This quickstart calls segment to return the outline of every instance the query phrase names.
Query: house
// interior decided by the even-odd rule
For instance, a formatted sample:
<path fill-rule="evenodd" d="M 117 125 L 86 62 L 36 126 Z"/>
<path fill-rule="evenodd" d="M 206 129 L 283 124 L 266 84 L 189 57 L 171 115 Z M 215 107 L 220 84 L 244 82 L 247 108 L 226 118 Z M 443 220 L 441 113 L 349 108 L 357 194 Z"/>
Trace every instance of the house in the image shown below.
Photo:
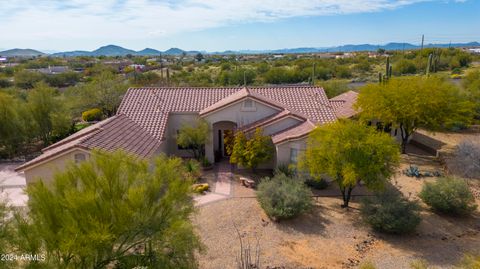
<path fill-rule="evenodd" d="M 220 88 L 130 88 L 124 97 L 116 115 L 82 130 L 44 149 L 40 156 L 18 167 L 16 171 L 25 171 L 27 184 L 39 177 L 48 181 L 57 169 L 61 170 L 69 161 L 80 162 L 88 158 L 91 149 L 100 149 L 108 151 L 122 149 L 144 158 L 150 158 L 161 153 L 183 157 L 191 157 L 190 152 L 177 145 L 176 138 L 178 130 L 185 124 L 191 124 L 200 118 L 205 119 L 211 127 L 209 142 L 205 146 L 206 157 L 213 163 L 215 154 L 228 157 L 224 145 L 224 137 L 233 131 L 240 129 L 247 133 L 252 132 L 257 128 L 262 128 L 264 133 L 270 136 L 275 146 L 275 156 L 270 163 L 263 164 L 260 168 L 272 168 L 278 165 L 295 162 L 299 153 L 305 149 L 307 136 L 316 126 L 333 122 L 344 113 L 354 94 L 350 93 L 331 103 L 322 87 L 304 86 L 284 86 L 284 87 Z"/>
<path fill-rule="evenodd" d="M 67 66 L 49 66 L 46 68 L 32 69 L 32 71 L 34 71 L 47 75 L 53 75 L 65 73 L 70 71 L 69 67 Z"/>

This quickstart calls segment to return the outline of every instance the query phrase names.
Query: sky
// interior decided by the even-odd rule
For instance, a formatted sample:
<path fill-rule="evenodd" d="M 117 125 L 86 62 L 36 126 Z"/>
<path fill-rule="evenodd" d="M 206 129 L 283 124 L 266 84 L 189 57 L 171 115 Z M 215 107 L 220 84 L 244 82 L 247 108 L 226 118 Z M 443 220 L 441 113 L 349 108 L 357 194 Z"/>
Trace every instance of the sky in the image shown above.
<path fill-rule="evenodd" d="M 78 50 L 93 50 L 101 46 L 113 44 L 136 50 L 148 47 L 160 50 L 176 47 L 187 50 L 223 51 L 228 50 L 254 50 L 308 47 L 325 47 L 348 44 L 384 44 L 390 42 L 406 42 L 419 45 L 423 33 L 426 43 L 440 43 L 480 41 L 480 0 L 175 0 L 0 0 L 0 49 L 31 48 L 48 52 Z"/>

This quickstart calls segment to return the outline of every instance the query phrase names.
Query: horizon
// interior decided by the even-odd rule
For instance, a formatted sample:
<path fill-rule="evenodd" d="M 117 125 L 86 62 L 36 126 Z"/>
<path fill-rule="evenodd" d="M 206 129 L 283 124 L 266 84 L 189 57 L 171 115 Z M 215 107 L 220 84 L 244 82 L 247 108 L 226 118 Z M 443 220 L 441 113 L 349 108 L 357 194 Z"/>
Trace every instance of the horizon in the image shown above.
<path fill-rule="evenodd" d="M 98 3 L 92 0 L 74 0 L 70 1 L 50 0 L 23 0 L 10 3 L 3 3 L 0 7 L 0 29 L 4 34 L 0 39 L 1 49 L 28 48 L 50 53 L 80 50 L 92 51 L 106 44 L 113 44 L 137 51 L 148 48 L 164 51 L 173 47 L 188 51 L 193 50 L 210 52 L 232 50 L 272 50 L 288 48 L 321 48 L 355 44 L 367 44 L 380 45 L 390 43 L 400 43 L 421 44 L 421 34 L 425 35 L 425 44 L 467 43 L 480 40 L 480 34 L 476 28 L 480 23 L 477 13 L 480 8 L 480 1 L 468 0 L 407 0 L 401 1 L 389 0 L 343 1 L 321 0 L 312 2 L 308 0 L 256 1 L 245 1 L 241 2 L 209 0 L 156 1 L 146 0 L 109 0 Z"/>

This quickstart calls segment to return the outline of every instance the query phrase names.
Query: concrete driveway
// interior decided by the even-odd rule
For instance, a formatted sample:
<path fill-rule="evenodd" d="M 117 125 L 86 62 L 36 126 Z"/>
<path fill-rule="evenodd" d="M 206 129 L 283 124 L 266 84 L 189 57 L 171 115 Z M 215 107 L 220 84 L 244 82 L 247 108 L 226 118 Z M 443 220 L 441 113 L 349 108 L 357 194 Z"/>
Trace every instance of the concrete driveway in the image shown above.
<path fill-rule="evenodd" d="M 28 196 L 24 192 L 24 188 L 26 187 L 26 183 L 24 173 L 18 173 L 14 171 L 14 168 L 20 165 L 22 163 L 0 163 L 0 201 L 4 201 L 11 206 L 20 207 L 26 206 L 28 200 Z"/>

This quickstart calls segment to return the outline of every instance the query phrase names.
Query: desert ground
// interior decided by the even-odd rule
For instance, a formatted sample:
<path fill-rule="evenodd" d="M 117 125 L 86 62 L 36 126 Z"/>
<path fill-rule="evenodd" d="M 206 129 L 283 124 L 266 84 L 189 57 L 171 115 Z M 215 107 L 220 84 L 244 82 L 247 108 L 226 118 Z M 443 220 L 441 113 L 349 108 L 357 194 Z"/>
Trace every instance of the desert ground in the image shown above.
<path fill-rule="evenodd" d="M 362 264 L 370 262 L 378 268 L 393 269 L 410 268 L 413 262 L 423 261 L 433 268 L 451 268 L 458 264 L 466 253 L 480 255 L 480 214 L 478 210 L 472 217 L 462 218 L 447 217 L 432 212 L 422 203 L 422 221 L 414 234 L 398 236 L 382 234 L 373 231 L 361 221 L 358 208 L 361 197 L 370 193 L 364 189 L 357 189 L 350 208 L 344 209 L 340 207 L 341 201 L 338 190 L 333 183 L 326 190 L 316 191 L 316 205 L 312 211 L 297 218 L 276 223 L 269 220 L 255 199 L 254 190 L 243 187 L 234 179 L 232 197 L 200 206 L 193 220 L 206 249 L 199 256 L 200 268 L 237 268 L 236 260 L 240 252 L 239 238 L 236 228 L 245 242 L 249 242 L 253 253 L 258 240 L 261 268 L 355 268 Z M 410 178 L 400 172 L 410 165 L 416 165 L 423 171 L 442 170 L 440 163 L 430 156 L 424 156 L 420 150 L 412 154 L 402 156 L 402 164 L 396 176 L 391 180 L 391 184 L 404 193 L 409 199 L 420 200 L 417 196 L 424 180 L 434 180 L 437 178 Z M 474 184 L 473 188 L 478 189 L 480 184 Z M 207 173 L 205 178 L 212 178 L 211 174 Z"/>

